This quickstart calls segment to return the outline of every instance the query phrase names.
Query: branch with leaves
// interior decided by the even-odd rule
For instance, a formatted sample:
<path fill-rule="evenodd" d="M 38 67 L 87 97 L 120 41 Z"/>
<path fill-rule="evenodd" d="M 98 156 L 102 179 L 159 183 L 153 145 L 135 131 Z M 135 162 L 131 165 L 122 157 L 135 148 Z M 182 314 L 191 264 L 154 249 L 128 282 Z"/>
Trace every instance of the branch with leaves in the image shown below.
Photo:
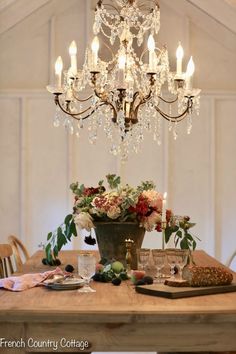
<path fill-rule="evenodd" d="M 76 226 L 74 222 L 74 219 L 72 214 L 70 214 L 65 217 L 64 223 L 63 223 L 53 232 L 49 232 L 47 236 L 47 241 L 45 249 L 46 255 L 48 262 L 53 262 L 57 257 L 59 253 L 63 246 L 67 244 L 68 241 L 71 241 L 71 237 L 73 236 L 77 236 Z"/>
<path fill-rule="evenodd" d="M 186 249 L 195 250 L 197 244 L 196 239 L 201 240 L 196 236 L 191 234 L 190 229 L 196 225 L 195 223 L 191 223 L 189 218 L 188 216 L 180 217 L 176 216 L 172 216 L 172 217 L 165 230 L 165 243 L 167 244 L 172 236 L 173 234 L 174 236 L 174 241 L 175 247 L 181 246 L 179 247 L 182 249 Z"/>

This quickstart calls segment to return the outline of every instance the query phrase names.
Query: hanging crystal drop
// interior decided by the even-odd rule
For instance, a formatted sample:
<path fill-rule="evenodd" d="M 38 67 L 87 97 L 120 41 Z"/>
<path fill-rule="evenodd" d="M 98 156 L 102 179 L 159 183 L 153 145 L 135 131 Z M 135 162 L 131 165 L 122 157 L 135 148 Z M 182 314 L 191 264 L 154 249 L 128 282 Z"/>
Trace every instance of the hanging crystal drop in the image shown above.
<path fill-rule="evenodd" d="M 78 126 L 80 130 L 81 129 L 83 128 L 83 120 L 84 119 L 80 118 Z"/>
<path fill-rule="evenodd" d="M 157 143 L 160 147 L 161 143 L 161 119 L 160 115 L 158 115 L 157 120 Z"/>
<path fill-rule="evenodd" d="M 72 122 L 69 127 L 69 132 L 72 136 L 74 132 L 74 128 Z"/>
<path fill-rule="evenodd" d="M 76 131 L 76 134 L 75 134 L 78 139 L 80 138 L 80 133 L 78 128 Z"/>
<path fill-rule="evenodd" d="M 178 136 L 177 131 L 177 121 L 175 121 L 173 129 L 173 134 L 174 140 L 176 140 Z"/>
<path fill-rule="evenodd" d="M 111 32 L 110 41 L 111 45 L 114 45 L 115 39 L 116 39 L 116 35 L 113 29 Z"/>
<path fill-rule="evenodd" d="M 55 127 L 59 127 L 60 125 L 60 110 L 59 106 L 56 106 L 55 115 L 54 114 L 53 125 Z"/>
<path fill-rule="evenodd" d="M 110 149 L 110 153 L 114 154 L 113 155 L 113 156 L 117 156 L 118 154 L 118 150 L 116 145 L 114 144 L 113 143 Z"/>
<path fill-rule="evenodd" d="M 97 136 L 96 132 L 93 132 L 89 134 L 89 142 L 94 145 L 95 145 L 97 140 Z"/>
<path fill-rule="evenodd" d="M 192 129 L 192 117 L 190 114 L 187 118 L 187 134 L 190 134 Z"/>

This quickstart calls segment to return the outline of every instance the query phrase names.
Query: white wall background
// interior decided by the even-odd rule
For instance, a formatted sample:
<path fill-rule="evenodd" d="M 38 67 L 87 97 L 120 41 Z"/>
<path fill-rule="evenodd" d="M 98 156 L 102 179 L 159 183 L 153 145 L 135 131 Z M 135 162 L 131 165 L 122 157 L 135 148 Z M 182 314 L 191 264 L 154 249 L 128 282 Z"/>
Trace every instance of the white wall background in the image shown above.
<path fill-rule="evenodd" d="M 79 140 L 71 136 L 62 128 L 54 128 L 52 124 L 55 108 L 52 97 L 46 91 L 45 87 L 52 80 L 53 66 L 56 57 L 61 54 L 66 67 L 70 64 L 67 49 L 74 38 L 78 44 L 79 64 L 82 65 L 85 48 L 90 37 L 91 5 L 89 0 L 44 0 L 40 1 L 16 0 L 0 12 L 0 19 L 4 20 L 0 29 L 0 169 L 0 241 L 5 242 L 10 233 L 18 235 L 33 253 L 40 242 L 45 240 L 47 232 L 58 226 L 72 206 L 72 197 L 69 190 L 69 183 L 78 180 L 92 186 L 109 172 L 115 173 L 119 171 L 119 160 L 110 155 L 102 131 L 95 147 L 88 143 L 86 129 Z M 161 22 L 160 43 L 167 43 L 173 65 L 176 46 L 180 39 L 185 49 L 185 65 L 190 54 L 193 54 L 196 66 L 195 85 L 203 89 L 200 116 L 194 119 L 194 125 L 191 135 L 186 135 L 185 122 L 179 129 L 179 138 L 175 142 L 163 123 L 163 141 L 161 148 L 146 136 L 140 155 L 131 156 L 123 170 L 127 182 L 137 184 L 142 180 L 153 179 L 161 192 L 168 191 L 168 205 L 178 214 L 189 214 L 197 224 L 194 231 L 202 240 L 198 246 L 224 262 L 236 247 L 235 217 L 236 179 L 236 34 L 184 0 L 161 0 Z M 145 246 L 160 247 L 160 234 L 146 234 Z M 83 247 L 82 243 L 75 242 L 67 247 Z"/>

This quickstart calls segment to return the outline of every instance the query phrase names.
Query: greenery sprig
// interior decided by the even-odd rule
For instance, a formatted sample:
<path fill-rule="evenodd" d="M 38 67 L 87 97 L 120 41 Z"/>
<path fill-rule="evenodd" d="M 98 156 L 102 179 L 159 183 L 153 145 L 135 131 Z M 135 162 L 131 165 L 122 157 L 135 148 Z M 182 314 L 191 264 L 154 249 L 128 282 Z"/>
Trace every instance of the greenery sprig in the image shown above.
<path fill-rule="evenodd" d="M 180 217 L 180 218 L 173 216 L 171 221 L 167 226 L 165 230 L 165 243 L 167 244 L 169 241 L 172 235 L 174 234 L 174 243 L 176 248 L 179 245 L 181 249 L 186 249 L 195 250 L 197 244 L 196 239 L 200 241 L 200 239 L 196 236 L 191 234 L 189 230 L 197 224 L 189 222 L 190 218 L 188 216 Z"/>
<path fill-rule="evenodd" d="M 63 246 L 66 245 L 68 241 L 71 241 L 71 237 L 73 236 L 77 236 L 76 226 L 74 222 L 73 216 L 74 215 L 70 214 L 65 217 L 64 223 L 59 226 L 54 232 L 49 232 L 47 236 L 47 243 L 45 248 L 46 256 L 47 260 L 50 262 L 57 258 L 58 255 Z"/>

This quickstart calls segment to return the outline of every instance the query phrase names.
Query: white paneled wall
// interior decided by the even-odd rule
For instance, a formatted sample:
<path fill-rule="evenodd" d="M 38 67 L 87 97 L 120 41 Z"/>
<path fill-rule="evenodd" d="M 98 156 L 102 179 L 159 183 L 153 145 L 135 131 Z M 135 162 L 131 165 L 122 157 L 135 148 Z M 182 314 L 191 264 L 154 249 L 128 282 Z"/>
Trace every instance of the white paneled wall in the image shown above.
<path fill-rule="evenodd" d="M 236 37 L 231 32 L 226 45 L 224 39 L 226 28 L 221 34 L 221 28 L 211 33 L 211 21 L 207 22 L 204 14 L 202 26 L 197 13 L 197 24 L 189 14 L 184 12 L 185 0 L 179 0 L 180 9 L 175 7 L 173 1 L 161 0 L 163 24 L 160 35 L 160 42 L 169 44 L 170 51 L 173 53 L 180 38 L 186 48 L 185 65 L 190 53 L 194 52 L 197 70 L 196 77 L 198 86 L 203 88 L 200 116 L 194 118 L 192 134 L 187 135 L 184 121 L 179 130 L 179 137 L 175 142 L 164 121 L 162 127 L 163 135 L 161 147 L 153 142 L 151 134 L 147 133 L 139 155 L 132 155 L 125 166 L 121 166 L 119 158 L 114 158 L 108 151 L 107 141 L 102 130 L 96 146 L 91 146 L 88 142 L 88 134 L 86 128 L 82 133 L 80 139 L 68 135 L 64 128 L 55 128 L 51 125 L 55 110 L 52 97 L 46 92 L 45 87 L 52 78 L 52 65 L 56 56 L 62 54 L 66 66 L 70 63 L 66 50 L 71 40 L 77 39 L 80 67 L 89 36 L 91 17 L 90 2 L 83 0 L 52 0 L 6 32 L 0 35 L 1 52 L 0 57 L 0 157 L 1 164 L 0 189 L 0 241 L 6 241 L 8 234 L 15 233 L 24 241 L 31 252 L 36 250 L 40 242 L 45 240 L 47 232 L 56 227 L 71 210 L 73 201 L 69 188 L 70 183 L 77 180 L 93 185 L 108 173 L 121 173 L 125 181 L 132 184 L 137 184 L 142 180 L 151 179 L 155 181 L 159 190 L 168 192 L 168 204 L 177 214 L 189 214 L 197 224 L 194 231 L 202 240 L 198 246 L 224 262 L 236 246 L 236 240 L 234 228 L 236 191 L 235 187 L 236 173 L 236 161 L 235 157 L 236 145 L 236 100 L 235 69 L 232 64 L 236 55 L 233 44 L 229 50 L 230 39 Z M 157 233 L 146 234 L 144 246 L 157 247 L 161 245 L 161 235 Z M 78 240 L 67 247 L 84 247 L 83 243 Z M 169 60 L 174 63 L 174 53 Z M 227 71 L 226 66 L 233 70 Z"/>
<path fill-rule="evenodd" d="M 0 145 L 1 163 L 1 211 L 0 218 L 1 240 L 5 240 L 9 233 L 17 233 L 32 251 L 36 250 L 39 243 L 45 240 L 47 232 L 59 225 L 66 213 L 71 211 L 72 199 L 69 189 L 69 183 L 78 180 L 92 186 L 109 172 L 119 173 L 119 159 L 114 158 L 108 151 L 106 140 L 101 130 L 97 145 L 93 146 L 89 144 L 86 129 L 79 139 L 67 134 L 63 127 L 55 128 L 51 125 L 54 112 L 54 104 L 45 92 L 28 92 L 22 93 L 14 92 L 1 95 Z M 193 119 L 193 129 L 190 135 L 186 134 L 184 127 L 179 128 L 179 136 L 176 142 L 163 124 L 163 142 L 160 147 L 146 135 L 141 154 L 133 155 L 122 169 L 127 183 L 138 184 L 141 180 L 150 179 L 154 180 L 160 191 L 168 190 L 168 204 L 177 214 L 189 214 L 197 224 L 194 231 L 202 240 L 198 246 L 225 262 L 235 245 L 234 220 L 236 191 L 234 185 L 236 178 L 236 162 L 235 158 L 236 142 L 235 138 L 236 124 L 235 118 L 236 110 L 236 94 L 210 94 L 202 96 L 201 115 Z M 156 247 L 161 246 L 161 234 L 154 232 L 146 234 L 145 246 Z M 73 245 L 77 247 L 84 245 L 77 242 Z"/>

